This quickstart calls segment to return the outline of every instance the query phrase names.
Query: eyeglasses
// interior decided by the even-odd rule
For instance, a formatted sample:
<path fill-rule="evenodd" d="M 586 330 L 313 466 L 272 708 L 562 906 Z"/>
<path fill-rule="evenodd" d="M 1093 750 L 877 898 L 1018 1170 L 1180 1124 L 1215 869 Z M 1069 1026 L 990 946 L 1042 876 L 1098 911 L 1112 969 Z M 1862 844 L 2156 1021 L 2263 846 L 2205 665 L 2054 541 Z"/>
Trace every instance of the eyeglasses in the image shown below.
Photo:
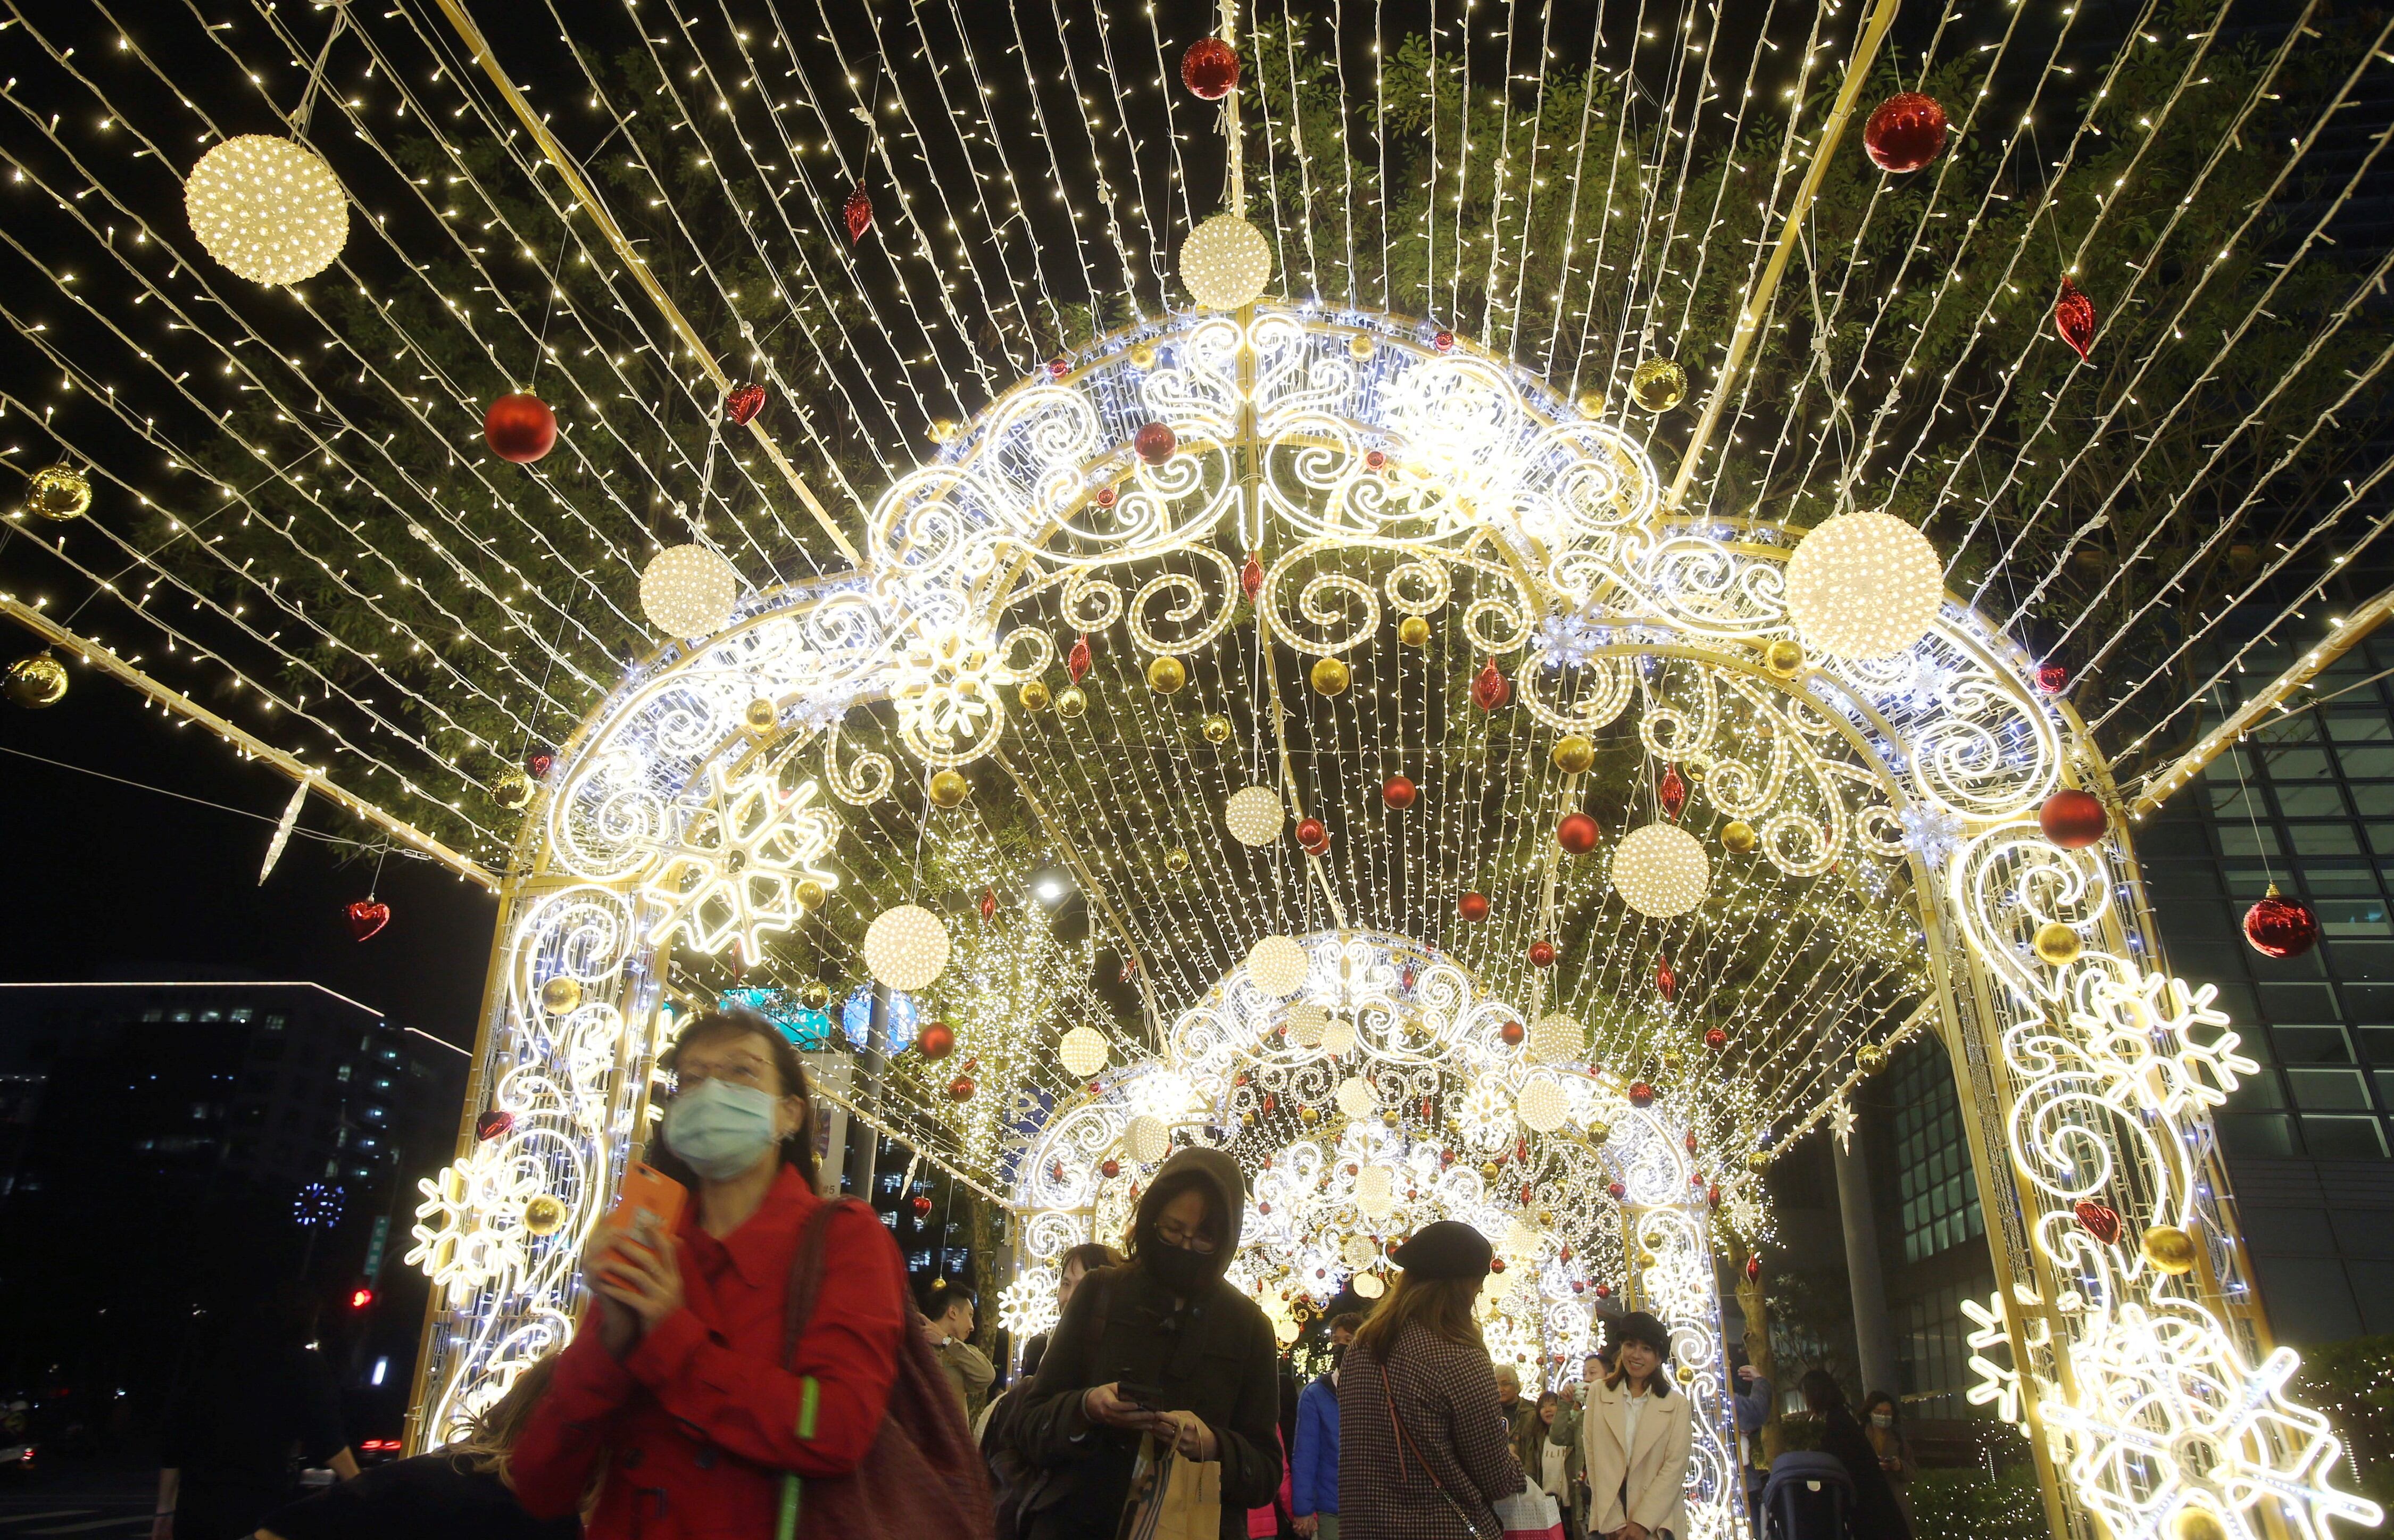
<path fill-rule="evenodd" d="M 1157 1238 L 1165 1244 L 1202 1255 L 1211 1255 L 1217 1249 L 1215 1241 L 1201 1231 L 1188 1229 L 1173 1218 L 1159 1219 L 1156 1229 Z"/>
<path fill-rule="evenodd" d="M 765 1063 L 754 1060 L 730 1061 L 719 1066 L 698 1064 L 677 1070 L 674 1077 L 674 1089 L 677 1095 L 712 1078 L 741 1086 L 760 1088 L 765 1087 L 770 1067 Z"/>

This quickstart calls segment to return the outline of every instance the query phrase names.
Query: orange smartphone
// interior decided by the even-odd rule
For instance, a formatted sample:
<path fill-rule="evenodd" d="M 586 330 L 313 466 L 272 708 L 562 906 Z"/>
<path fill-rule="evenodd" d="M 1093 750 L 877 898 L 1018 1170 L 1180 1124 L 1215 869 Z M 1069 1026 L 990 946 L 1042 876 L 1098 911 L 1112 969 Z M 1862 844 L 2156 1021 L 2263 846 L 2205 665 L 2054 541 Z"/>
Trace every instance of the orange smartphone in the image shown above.
<path fill-rule="evenodd" d="M 617 1204 L 604 1222 L 604 1229 L 630 1243 L 653 1250 L 667 1243 L 677 1226 L 687 1202 L 687 1189 L 646 1164 L 635 1162 L 625 1175 Z M 622 1278 L 610 1274 L 611 1281 L 620 1283 Z"/>

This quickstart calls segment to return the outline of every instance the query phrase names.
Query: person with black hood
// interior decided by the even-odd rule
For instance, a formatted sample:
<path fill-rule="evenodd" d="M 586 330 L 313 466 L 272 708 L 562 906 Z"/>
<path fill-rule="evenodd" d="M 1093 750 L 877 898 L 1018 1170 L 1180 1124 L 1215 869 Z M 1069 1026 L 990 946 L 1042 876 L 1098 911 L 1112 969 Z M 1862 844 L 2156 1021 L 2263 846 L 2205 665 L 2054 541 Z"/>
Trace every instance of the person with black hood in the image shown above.
<path fill-rule="evenodd" d="M 1184 1149 L 1166 1160 L 1138 1202 L 1125 1266 L 1096 1270 L 1074 1293 L 1006 1431 L 1018 1455 L 1039 1472 L 1019 1505 L 1020 1533 L 1030 1540 L 1113 1540 L 1132 1494 L 1132 1478 L 1143 1438 L 1197 1462 L 1218 1461 L 1222 1540 L 1245 1540 L 1247 1510 L 1271 1503 L 1281 1484 L 1276 1343 L 1261 1308 L 1222 1282 L 1240 1243 L 1246 1196 L 1236 1162 L 1217 1150 Z"/>
<path fill-rule="evenodd" d="M 1848 1406 L 1841 1385 L 1823 1369 L 1809 1370 L 1797 1383 L 1809 1410 L 1821 1416 L 1822 1428 L 1821 1450 L 1838 1458 L 1847 1469 L 1855 1492 L 1849 1529 L 1855 1540 L 1911 1540 L 1912 1531 L 1876 1452 Z"/>
<path fill-rule="evenodd" d="M 1528 1481 L 1513 1449 L 1491 1358 L 1472 1311 L 1490 1270 L 1493 1249 L 1478 1231 L 1459 1221 L 1440 1220 L 1423 1228 L 1391 1254 L 1402 1274 L 1360 1330 L 1340 1365 L 1338 1486 L 1340 1540 L 1490 1540 L 1503 1532 L 1493 1504 L 1524 1492 Z"/>
<path fill-rule="evenodd" d="M 1685 1496 L 1692 1438 L 1691 1408 L 1685 1393 L 1674 1394 L 1668 1366 L 1672 1340 L 1667 1327 L 1651 1313 L 1631 1310 L 1607 1324 L 1614 1350 L 1612 1368 L 1591 1386 L 1583 1421 L 1585 1468 L 1592 1500 L 1588 1533 L 1621 1540 L 1684 1540 L 1690 1532 Z"/>

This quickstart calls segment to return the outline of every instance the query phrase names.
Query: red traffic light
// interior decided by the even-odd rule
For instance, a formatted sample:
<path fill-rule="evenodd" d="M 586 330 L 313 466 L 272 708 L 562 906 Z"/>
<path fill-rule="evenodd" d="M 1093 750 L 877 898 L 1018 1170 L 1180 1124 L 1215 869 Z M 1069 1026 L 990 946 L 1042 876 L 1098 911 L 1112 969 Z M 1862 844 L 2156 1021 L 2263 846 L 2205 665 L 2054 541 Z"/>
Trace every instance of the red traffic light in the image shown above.
<path fill-rule="evenodd" d="M 374 1303 L 375 1296 L 375 1291 L 370 1287 L 359 1286 L 352 1291 L 349 1296 L 349 1305 L 352 1310 L 361 1310 L 367 1309 Z"/>

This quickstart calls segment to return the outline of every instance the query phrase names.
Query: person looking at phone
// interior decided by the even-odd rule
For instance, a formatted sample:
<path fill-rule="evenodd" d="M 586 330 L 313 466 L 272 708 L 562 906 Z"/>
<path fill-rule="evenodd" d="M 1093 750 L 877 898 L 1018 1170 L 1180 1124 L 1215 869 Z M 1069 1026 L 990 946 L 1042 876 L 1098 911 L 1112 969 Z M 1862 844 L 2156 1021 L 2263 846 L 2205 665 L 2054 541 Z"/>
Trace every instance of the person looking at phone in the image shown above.
<path fill-rule="evenodd" d="M 784 1367 L 784 1310 L 801 1230 L 822 1203 L 815 1191 L 812 1112 L 802 1065 L 788 1041 L 763 1019 L 743 1012 L 697 1016 L 659 1060 L 673 1087 L 648 1163 L 690 1189 L 690 1198 L 670 1228 L 600 1226 L 582 1263 L 594 1300 L 516 1447 L 511 1471 L 521 1506 L 537 1519 L 573 1513 L 603 1459 L 599 1493 L 584 1532 L 593 1539 L 775 1533 L 784 1473 L 829 1481 L 853 1473 L 882 1428 L 903 1336 L 916 1317 L 896 1242 L 869 1214 L 848 1208 L 830 1218 L 819 1299 Z"/>
<path fill-rule="evenodd" d="M 1222 1152 L 1192 1147 L 1167 1158 L 1139 1200 L 1125 1266 L 1091 1270 L 1074 1292 L 1006 1431 L 1016 1453 L 1035 1473 L 1018 1508 L 1026 1540 L 1112 1540 L 1132 1498 L 1132 1475 L 1143 1443 L 1197 1462 L 1219 1462 L 1220 1533 L 1225 1540 L 1244 1540 L 1247 1510 L 1271 1503 L 1281 1483 L 1275 1339 L 1261 1309 L 1222 1281 L 1239 1245 L 1246 1194 L 1239 1167 Z"/>

